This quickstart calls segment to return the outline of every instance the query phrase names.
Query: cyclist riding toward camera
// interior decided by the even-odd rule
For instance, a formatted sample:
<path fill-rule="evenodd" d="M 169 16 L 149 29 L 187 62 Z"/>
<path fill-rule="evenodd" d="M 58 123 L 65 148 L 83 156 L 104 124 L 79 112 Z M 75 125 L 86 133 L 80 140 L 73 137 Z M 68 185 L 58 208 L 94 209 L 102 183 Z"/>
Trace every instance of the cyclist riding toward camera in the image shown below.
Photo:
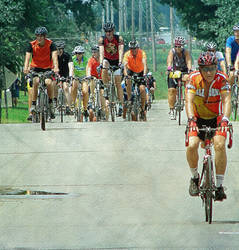
<path fill-rule="evenodd" d="M 57 50 L 55 44 L 50 40 L 46 38 L 48 32 L 45 27 L 39 27 L 35 29 L 36 40 L 29 43 L 26 53 L 24 67 L 24 73 L 27 74 L 31 71 L 30 70 L 37 73 L 50 71 L 53 69 L 54 72 L 57 73 L 59 72 L 57 56 Z M 48 78 L 44 81 L 47 87 L 48 97 L 49 97 L 50 113 L 51 119 L 54 119 L 55 117 L 53 109 L 53 87 L 51 78 Z M 33 77 L 33 87 L 31 113 L 36 112 L 36 103 L 38 92 L 39 81 L 39 77 Z M 29 68 L 29 66 L 30 58 L 32 57 L 31 63 Z"/>
<path fill-rule="evenodd" d="M 84 78 L 86 75 L 86 70 L 88 59 L 84 54 L 85 51 L 83 47 L 81 46 L 76 46 L 73 51 L 72 62 L 73 60 L 73 77 L 75 77 Z M 82 86 L 83 101 L 84 113 L 85 118 L 87 119 L 88 115 L 89 116 L 87 108 L 88 107 L 89 95 L 89 91 L 88 82 L 84 80 L 84 81 L 81 82 Z M 73 81 L 72 90 L 72 97 L 74 106 L 75 106 L 77 94 L 77 90 L 79 85 L 79 81 L 78 79 L 74 79 Z M 81 105 L 80 102 L 79 105 Z"/>
<path fill-rule="evenodd" d="M 72 99 L 71 95 L 69 91 L 69 84 L 70 83 L 66 82 L 67 78 L 72 77 L 73 73 L 73 65 L 72 58 L 68 53 L 64 51 L 65 45 L 65 43 L 61 41 L 58 41 L 55 43 L 57 48 L 58 54 L 59 74 L 61 78 L 62 76 L 65 80 L 63 83 L 63 87 L 67 103 L 66 108 L 66 114 L 68 115 L 71 113 L 70 110 Z M 53 98 L 57 100 L 58 93 L 56 83 L 54 86 L 55 98 Z"/>
<path fill-rule="evenodd" d="M 129 48 L 130 50 L 125 53 L 123 61 L 124 63 L 124 73 L 126 80 L 126 86 L 127 92 L 128 102 L 131 101 L 131 95 L 132 89 L 131 76 L 136 75 L 139 77 L 145 77 L 145 79 L 143 82 L 142 80 L 138 82 L 141 98 L 141 112 L 144 117 L 145 122 L 146 120 L 146 89 L 145 91 L 147 72 L 147 59 L 145 51 L 139 48 L 139 45 L 137 41 L 130 41 L 129 44 Z"/>
<path fill-rule="evenodd" d="M 224 56 L 223 56 L 222 52 L 216 51 L 217 47 L 216 43 L 214 42 L 209 42 L 206 44 L 206 48 L 208 52 L 211 52 L 215 53 L 217 60 L 217 68 L 218 70 L 224 72 L 222 73 L 227 74 L 225 62 Z"/>
<path fill-rule="evenodd" d="M 103 28 L 105 32 L 105 36 L 100 37 L 99 41 L 100 61 L 100 68 L 102 68 L 102 78 L 104 85 L 108 85 L 109 80 L 109 76 L 108 71 L 109 66 L 116 66 L 120 68 L 114 72 L 114 76 L 115 84 L 117 88 L 118 98 L 120 102 L 119 116 L 121 116 L 122 112 L 123 98 L 123 91 L 121 87 L 121 67 L 123 58 L 124 48 L 124 42 L 122 37 L 114 34 L 115 29 L 115 25 L 110 22 L 108 22 L 104 24 Z"/>
<path fill-rule="evenodd" d="M 156 81 L 152 74 L 152 72 L 148 72 L 146 82 L 147 84 L 146 85 L 149 91 L 151 92 L 152 96 L 152 100 L 156 99 L 155 98 L 154 94 L 156 89 Z"/>
<path fill-rule="evenodd" d="M 172 71 L 180 71 L 187 74 L 191 72 L 192 70 L 192 62 L 190 52 L 184 48 L 185 42 L 185 41 L 184 37 L 178 36 L 175 39 L 174 44 L 174 48 L 170 49 L 167 59 L 167 70 L 166 74 L 168 74 L 168 100 L 170 111 L 169 110 L 169 115 L 171 119 L 175 119 L 174 110 L 174 108 L 176 100 L 176 93 L 177 93 L 176 89 L 176 85 L 174 81 L 174 80 L 169 77 L 169 73 Z"/>
<path fill-rule="evenodd" d="M 229 82 L 232 85 L 234 82 L 234 70 L 236 58 L 239 50 L 239 23 L 233 26 L 233 28 L 234 36 L 231 36 L 227 39 L 226 44 L 226 53 L 225 53 L 227 65 L 228 70 Z"/>
<path fill-rule="evenodd" d="M 199 189 L 198 185 L 199 181 L 198 164 L 198 149 L 200 141 L 203 141 L 205 133 L 201 132 L 198 133 L 198 129 L 205 125 L 212 128 L 216 128 L 219 127 L 215 134 L 212 134 L 214 144 L 215 156 L 216 178 L 216 185 L 217 189 L 215 193 L 215 200 L 221 201 L 227 197 L 222 186 L 227 163 L 226 151 L 225 146 L 226 138 L 231 106 L 230 87 L 225 74 L 217 70 L 217 59 L 215 54 L 211 52 L 204 52 L 200 54 L 198 61 L 199 70 L 192 73 L 186 88 L 186 111 L 188 119 L 189 133 L 189 144 L 186 153 L 188 163 L 193 176 L 190 182 L 189 192 L 191 196 L 197 196 L 199 193 Z M 223 106 L 223 116 L 221 113 L 222 104 Z"/>
<path fill-rule="evenodd" d="M 95 85 L 96 87 L 96 81 L 95 79 L 99 79 L 101 80 L 101 73 L 98 73 L 97 70 L 97 66 L 98 68 L 100 64 L 99 57 L 99 47 L 98 45 L 94 45 L 91 49 L 92 53 L 92 57 L 88 60 L 87 69 L 87 76 L 90 77 L 94 77 L 94 79 L 92 79 L 91 80 L 90 85 L 90 89 L 91 95 L 94 95 Z M 100 100 L 102 107 L 102 108 L 106 113 L 106 105 L 104 95 L 103 97 L 104 91 L 104 85 L 102 81 L 101 81 L 100 92 Z M 91 113 L 93 112 L 91 108 L 90 109 L 90 120 L 93 120 L 93 116 L 95 116 Z"/>

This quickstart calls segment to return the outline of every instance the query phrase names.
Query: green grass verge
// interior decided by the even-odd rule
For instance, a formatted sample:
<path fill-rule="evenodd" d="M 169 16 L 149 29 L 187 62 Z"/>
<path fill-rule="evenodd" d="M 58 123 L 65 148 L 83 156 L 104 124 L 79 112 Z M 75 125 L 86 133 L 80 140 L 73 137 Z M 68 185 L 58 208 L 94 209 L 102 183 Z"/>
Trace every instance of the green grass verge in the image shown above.
<path fill-rule="evenodd" d="M 9 107 L 8 110 L 8 120 L 6 117 L 6 108 L 3 108 L 2 111 L 2 123 L 25 123 L 27 122 L 28 112 L 28 95 L 24 96 L 24 92 L 22 91 L 20 91 L 20 95 L 18 101 L 17 107 L 15 108 Z M 4 98 L 3 101 L 4 103 Z"/>

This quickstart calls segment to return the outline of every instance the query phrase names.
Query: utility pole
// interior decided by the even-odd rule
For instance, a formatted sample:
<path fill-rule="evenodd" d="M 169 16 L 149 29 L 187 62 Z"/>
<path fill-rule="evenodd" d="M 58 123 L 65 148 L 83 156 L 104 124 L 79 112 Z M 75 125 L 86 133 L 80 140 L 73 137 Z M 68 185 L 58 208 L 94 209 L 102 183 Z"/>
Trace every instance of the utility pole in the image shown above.
<path fill-rule="evenodd" d="M 189 26 L 188 24 L 188 32 L 187 30 L 188 38 L 188 49 L 190 53 L 191 56 L 192 53 L 192 37 L 190 33 Z"/>
<path fill-rule="evenodd" d="M 105 18 L 105 10 L 106 9 L 102 8 L 102 33 L 104 31 L 103 26 L 104 28 Z"/>
<path fill-rule="evenodd" d="M 118 1 L 119 11 L 119 33 L 121 34 L 123 30 L 123 12 L 122 7 L 123 9 L 122 0 L 120 0 Z"/>
<path fill-rule="evenodd" d="M 114 23 L 114 14 L 113 5 L 113 1 L 111 1 L 111 22 Z"/>
<path fill-rule="evenodd" d="M 139 36 L 140 46 L 141 44 L 142 30 L 142 0 L 139 0 Z"/>
<path fill-rule="evenodd" d="M 145 7 L 146 11 L 146 26 L 147 40 L 147 44 L 148 46 L 149 36 L 149 17 L 148 13 L 149 15 L 148 1 L 149 0 L 146 0 L 146 9 Z"/>
<path fill-rule="evenodd" d="M 152 0 L 150 0 L 150 12 L 151 26 L 151 30 L 152 46 L 153 62 L 153 70 L 155 73 L 157 69 L 156 60 L 156 49 L 155 44 L 154 29 L 153 14 L 153 7 Z"/>
<path fill-rule="evenodd" d="M 124 32 L 127 32 L 127 0 L 123 0 L 123 3 L 124 7 L 123 5 L 124 15 Z"/>
<path fill-rule="evenodd" d="M 170 5 L 170 23 L 171 37 L 171 46 L 173 49 L 174 45 L 174 29 L 173 20 L 174 22 L 173 17 L 173 11 L 172 2 Z"/>
<path fill-rule="evenodd" d="M 109 22 L 109 0 L 106 0 L 106 22 Z"/>
<path fill-rule="evenodd" d="M 135 39 L 134 32 L 135 27 L 134 26 L 134 0 L 130 0 L 132 1 L 131 12 L 131 24 L 132 34 L 131 35 L 133 41 Z"/>

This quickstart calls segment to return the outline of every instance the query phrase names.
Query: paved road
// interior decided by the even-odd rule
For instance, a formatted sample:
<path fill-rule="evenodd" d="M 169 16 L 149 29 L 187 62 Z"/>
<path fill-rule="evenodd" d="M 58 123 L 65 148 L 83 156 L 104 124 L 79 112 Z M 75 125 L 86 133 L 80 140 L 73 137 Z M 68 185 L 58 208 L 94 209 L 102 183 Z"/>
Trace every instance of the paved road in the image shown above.
<path fill-rule="evenodd" d="M 209 225 L 204 222 L 204 209 L 199 198 L 191 198 L 188 194 L 188 189 L 190 174 L 185 158 L 184 137 L 184 126 L 179 127 L 175 121 L 170 121 L 167 116 L 167 104 L 164 100 L 152 106 L 147 122 L 130 123 L 121 121 L 114 123 L 85 123 L 81 124 L 67 122 L 63 124 L 55 123 L 47 124 L 47 131 L 41 131 L 38 124 L 12 125 L 0 125 L 1 138 L 0 149 L 0 228 L 0 249 L 14 248 L 19 249 L 162 249 L 239 249 L 239 170 L 238 149 L 237 145 L 239 126 L 235 124 L 234 147 L 228 152 L 229 164 L 225 181 L 228 198 L 225 202 L 215 204 L 213 224 Z M 48 195 L 41 193 L 37 195 L 28 195 L 35 191 L 43 191 L 61 194 Z M 20 190 L 26 190 L 27 195 L 16 195 L 25 192 Z"/>

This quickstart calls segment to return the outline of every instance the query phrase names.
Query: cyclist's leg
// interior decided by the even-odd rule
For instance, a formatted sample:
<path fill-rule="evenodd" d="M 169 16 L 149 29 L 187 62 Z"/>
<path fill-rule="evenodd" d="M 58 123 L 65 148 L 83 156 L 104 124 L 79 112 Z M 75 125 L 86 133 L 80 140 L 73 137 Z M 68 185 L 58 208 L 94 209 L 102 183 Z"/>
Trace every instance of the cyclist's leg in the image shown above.
<path fill-rule="evenodd" d="M 129 102 L 131 100 L 132 88 L 132 84 L 130 79 L 126 79 L 126 84 L 127 98 Z M 127 72 L 129 76 L 132 76 L 133 74 L 133 72 L 129 70 L 127 71 L 129 72 Z"/>
<path fill-rule="evenodd" d="M 47 78 L 45 81 L 45 83 L 47 87 L 47 91 L 49 100 L 50 112 L 51 119 L 54 119 L 55 117 L 53 108 L 53 104 L 54 90 L 53 84 L 51 79 Z"/>
<path fill-rule="evenodd" d="M 90 82 L 90 91 L 91 95 L 93 98 L 94 101 L 95 99 L 95 88 L 96 84 L 95 79 L 91 79 Z"/>
<path fill-rule="evenodd" d="M 104 58 L 103 63 L 102 76 L 102 80 L 105 86 L 106 85 L 107 85 L 109 81 L 109 73 L 108 75 L 109 62 L 105 59 Z"/>
<path fill-rule="evenodd" d="M 88 104 L 89 98 L 89 90 L 88 83 L 87 81 L 83 81 L 82 83 L 82 87 L 83 101 L 84 111 L 87 111 Z"/>
<path fill-rule="evenodd" d="M 37 97 L 38 93 L 39 79 L 40 81 L 39 77 L 34 77 L 33 80 L 32 96 L 32 102 L 36 102 Z"/>
<path fill-rule="evenodd" d="M 234 71 L 230 71 L 229 74 L 228 81 L 232 87 L 233 83 L 234 84 L 235 77 L 234 76 Z"/>
<path fill-rule="evenodd" d="M 141 107 L 143 111 L 145 110 L 146 100 L 146 94 L 145 85 L 140 84 L 142 85 L 139 86 L 141 98 Z"/>
<path fill-rule="evenodd" d="M 72 99 L 74 106 L 75 104 L 77 95 L 77 91 L 79 83 L 79 81 L 74 79 L 73 82 L 71 92 Z"/>
<path fill-rule="evenodd" d="M 65 82 L 63 84 L 63 88 L 66 98 L 68 108 L 69 107 L 71 107 L 72 101 L 72 97 L 69 91 L 69 83 Z"/>
<path fill-rule="evenodd" d="M 170 116 L 172 113 L 172 117 L 174 112 L 174 107 L 176 100 L 176 86 L 173 79 L 172 79 L 168 77 L 168 102 L 170 110 Z"/>
<path fill-rule="evenodd" d="M 56 80 L 54 80 L 52 81 L 53 89 L 53 96 L 55 104 L 56 107 L 57 104 L 58 92 L 58 88 Z"/>

